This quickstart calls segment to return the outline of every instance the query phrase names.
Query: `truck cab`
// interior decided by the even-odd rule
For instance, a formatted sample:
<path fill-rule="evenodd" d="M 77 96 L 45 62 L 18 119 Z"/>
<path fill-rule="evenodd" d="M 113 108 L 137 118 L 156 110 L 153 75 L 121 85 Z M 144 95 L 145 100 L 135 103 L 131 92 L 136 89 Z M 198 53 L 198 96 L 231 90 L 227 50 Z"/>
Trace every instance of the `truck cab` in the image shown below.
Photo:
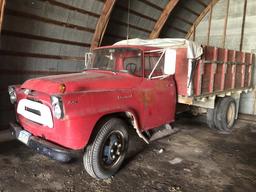
<path fill-rule="evenodd" d="M 85 56 L 85 71 L 77 73 L 43 77 L 28 80 L 21 85 L 9 86 L 10 101 L 15 105 L 17 122 L 12 122 L 11 126 L 17 139 L 38 152 L 60 161 L 69 161 L 78 150 L 83 152 L 84 167 L 91 176 L 102 179 L 111 176 L 117 171 L 124 160 L 128 145 L 128 129 L 134 128 L 142 139 L 148 142 L 147 133 L 151 130 L 162 125 L 174 122 L 176 103 L 176 88 L 174 78 L 173 68 L 166 66 L 166 55 L 172 55 L 175 63 L 175 53 L 157 47 L 122 45 L 114 45 L 96 49 Z"/>

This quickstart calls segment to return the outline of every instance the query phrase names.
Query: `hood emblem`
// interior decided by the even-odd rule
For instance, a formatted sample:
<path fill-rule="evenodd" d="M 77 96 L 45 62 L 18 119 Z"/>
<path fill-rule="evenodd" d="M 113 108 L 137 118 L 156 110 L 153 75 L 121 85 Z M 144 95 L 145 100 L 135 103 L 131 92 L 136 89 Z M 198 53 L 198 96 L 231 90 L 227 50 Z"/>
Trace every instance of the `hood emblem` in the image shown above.
<path fill-rule="evenodd" d="M 28 95 L 32 92 L 30 91 L 32 90 L 26 89 L 24 90 L 24 94 Z"/>

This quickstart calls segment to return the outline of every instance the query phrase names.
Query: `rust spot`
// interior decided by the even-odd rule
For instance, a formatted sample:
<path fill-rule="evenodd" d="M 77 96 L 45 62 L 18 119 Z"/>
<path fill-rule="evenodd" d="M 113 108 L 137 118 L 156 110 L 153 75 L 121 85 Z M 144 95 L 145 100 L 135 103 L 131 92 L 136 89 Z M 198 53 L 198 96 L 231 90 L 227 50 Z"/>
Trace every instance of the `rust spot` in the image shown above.
<path fill-rule="evenodd" d="M 148 107 L 155 99 L 154 98 L 154 94 L 153 90 L 144 90 L 146 91 L 139 92 L 138 99 L 139 97 L 139 101 L 143 103 L 144 107 Z"/>

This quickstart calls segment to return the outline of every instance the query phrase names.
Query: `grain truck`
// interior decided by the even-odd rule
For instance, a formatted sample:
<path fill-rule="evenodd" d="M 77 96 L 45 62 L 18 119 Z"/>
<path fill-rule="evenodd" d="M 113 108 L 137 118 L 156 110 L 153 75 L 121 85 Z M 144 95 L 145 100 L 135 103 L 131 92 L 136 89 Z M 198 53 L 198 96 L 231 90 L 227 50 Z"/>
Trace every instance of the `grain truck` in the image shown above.
<path fill-rule="evenodd" d="M 177 104 L 185 105 L 206 113 L 208 126 L 217 130 L 228 131 L 232 129 L 238 114 L 240 94 L 249 91 L 252 86 L 252 67 L 254 54 L 208 46 L 203 46 L 191 41 L 183 39 L 157 39 L 151 40 L 131 39 L 118 42 L 114 45 L 97 48 L 91 52 L 85 54 L 85 71 L 75 73 L 43 77 L 27 80 L 21 85 L 9 86 L 10 101 L 14 104 L 16 113 L 16 122 L 9 123 L 17 139 L 36 151 L 56 160 L 67 162 L 78 154 L 82 154 L 85 170 L 94 178 L 103 179 L 114 175 L 120 167 L 127 153 L 129 137 L 128 129 L 135 129 L 140 138 L 149 143 L 159 131 L 172 130 L 170 125 L 175 121 L 176 108 Z"/>

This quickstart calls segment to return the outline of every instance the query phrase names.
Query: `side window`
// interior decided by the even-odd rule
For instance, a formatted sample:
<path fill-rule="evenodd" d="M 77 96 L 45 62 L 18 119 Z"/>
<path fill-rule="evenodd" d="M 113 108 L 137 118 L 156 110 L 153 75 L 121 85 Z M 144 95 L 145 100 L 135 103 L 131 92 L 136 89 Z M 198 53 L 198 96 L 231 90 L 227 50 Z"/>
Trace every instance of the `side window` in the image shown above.
<path fill-rule="evenodd" d="M 124 70 L 127 70 L 129 73 L 134 75 L 137 76 L 141 77 L 142 76 L 142 72 L 141 57 L 139 56 L 135 56 L 137 57 L 128 57 L 124 59 Z"/>
<path fill-rule="evenodd" d="M 158 64 L 151 77 L 155 77 L 159 76 L 164 75 L 164 57 L 163 57 L 160 59 L 160 57 L 159 53 L 158 55 L 153 54 L 155 55 L 145 55 L 145 77 L 148 78 L 158 61 L 159 62 Z M 160 62 L 159 60 L 159 58 L 160 60 Z"/>

